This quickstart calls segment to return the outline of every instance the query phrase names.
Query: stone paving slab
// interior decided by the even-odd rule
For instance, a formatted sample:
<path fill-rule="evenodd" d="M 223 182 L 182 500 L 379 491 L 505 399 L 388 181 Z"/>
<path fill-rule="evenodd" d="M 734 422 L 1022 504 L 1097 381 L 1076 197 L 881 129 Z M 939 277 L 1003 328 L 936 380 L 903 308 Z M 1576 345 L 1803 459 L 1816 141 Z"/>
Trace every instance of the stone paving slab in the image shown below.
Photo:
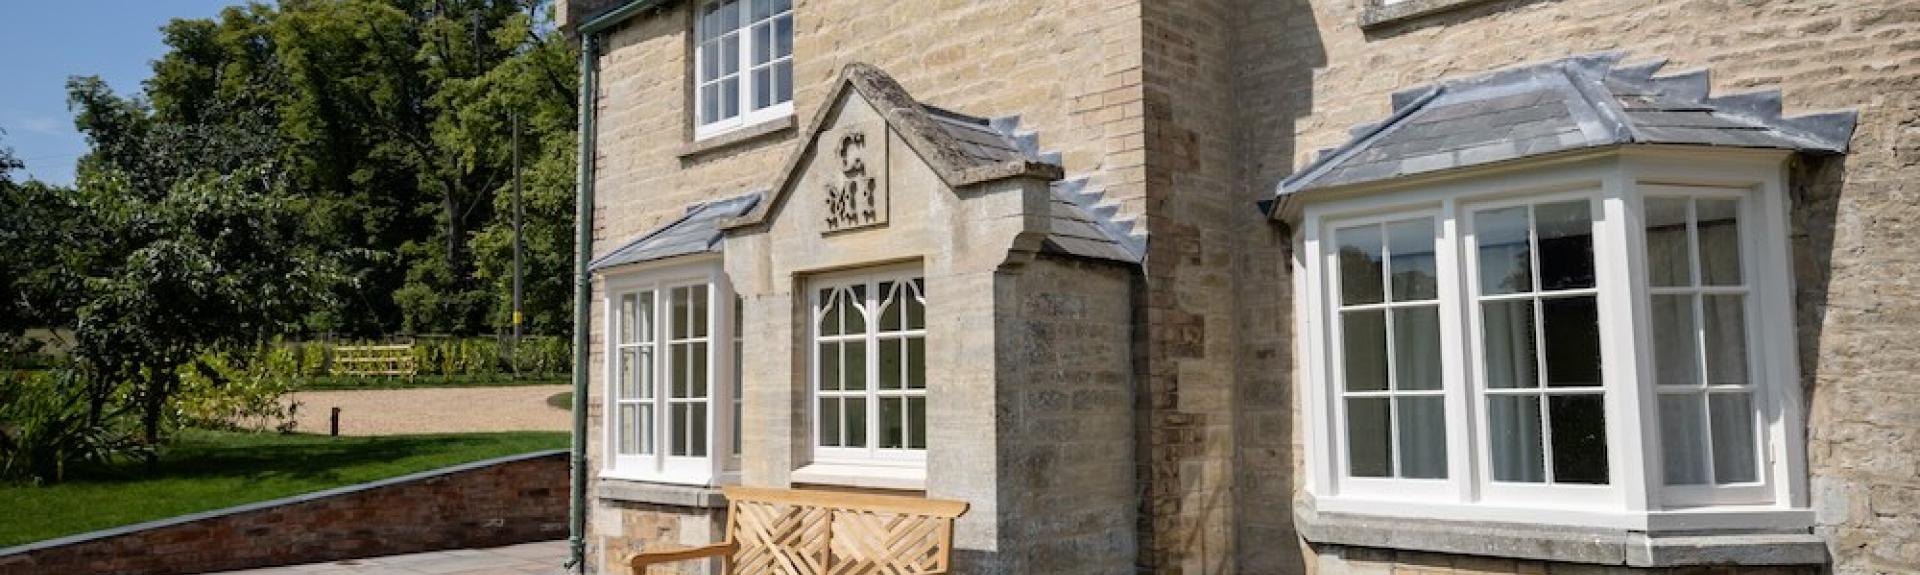
<path fill-rule="evenodd" d="M 484 549 L 462 549 L 301 565 L 224 572 L 216 575 L 564 575 L 570 572 L 562 567 L 568 558 L 567 542 L 562 540 Z"/>

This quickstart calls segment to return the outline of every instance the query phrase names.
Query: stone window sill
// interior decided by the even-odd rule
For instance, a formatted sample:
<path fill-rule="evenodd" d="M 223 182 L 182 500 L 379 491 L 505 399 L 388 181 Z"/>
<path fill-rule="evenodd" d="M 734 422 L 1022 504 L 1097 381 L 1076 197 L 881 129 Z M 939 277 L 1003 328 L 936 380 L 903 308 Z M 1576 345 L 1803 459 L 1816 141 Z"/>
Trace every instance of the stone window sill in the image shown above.
<path fill-rule="evenodd" d="M 796 484 L 807 484 L 884 490 L 925 491 L 925 468 L 831 464 L 820 464 L 816 463 L 793 470 L 789 480 Z"/>
<path fill-rule="evenodd" d="M 1362 28 L 1372 28 L 1413 19 L 1448 10 L 1489 1 L 1490 0 L 1405 0 L 1388 4 L 1383 0 L 1359 0 L 1365 3 L 1360 23 Z"/>
<path fill-rule="evenodd" d="M 679 485 L 620 479 L 602 478 L 597 483 L 594 492 L 599 499 L 606 500 L 693 508 L 714 509 L 726 507 L 727 503 L 722 491 L 716 487 Z"/>
<path fill-rule="evenodd" d="M 1321 544 L 1561 562 L 1639 567 L 1669 567 L 1719 565 L 1820 565 L 1828 562 L 1824 538 L 1810 533 L 1737 533 L 1666 535 L 1616 529 L 1582 528 L 1521 524 L 1370 516 L 1316 512 L 1308 503 L 1295 506 L 1296 531 L 1310 543 Z"/>
<path fill-rule="evenodd" d="M 678 158 L 687 159 L 708 154 L 725 149 L 741 146 L 754 142 L 771 139 L 790 133 L 796 129 L 797 123 L 793 115 L 789 114 L 774 119 L 746 126 L 684 144 L 677 153 Z"/>

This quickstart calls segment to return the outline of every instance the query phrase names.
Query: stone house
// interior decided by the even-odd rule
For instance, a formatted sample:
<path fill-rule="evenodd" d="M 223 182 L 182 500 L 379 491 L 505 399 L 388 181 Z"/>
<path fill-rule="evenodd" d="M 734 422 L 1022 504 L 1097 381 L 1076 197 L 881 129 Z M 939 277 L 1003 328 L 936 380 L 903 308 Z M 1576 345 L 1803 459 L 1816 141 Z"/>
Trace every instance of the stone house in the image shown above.
<path fill-rule="evenodd" d="M 907 493 L 970 503 L 957 528 L 960 573 L 1920 573 L 1920 389 L 1906 383 L 1920 368 L 1920 256 L 1904 246 L 1920 217 L 1920 0 L 567 0 L 560 20 L 583 44 L 583 191 L 592 200 L 586 569 L 620 574 L 633 551 L 710 543 L 722 537 L 720 484 Z"/>

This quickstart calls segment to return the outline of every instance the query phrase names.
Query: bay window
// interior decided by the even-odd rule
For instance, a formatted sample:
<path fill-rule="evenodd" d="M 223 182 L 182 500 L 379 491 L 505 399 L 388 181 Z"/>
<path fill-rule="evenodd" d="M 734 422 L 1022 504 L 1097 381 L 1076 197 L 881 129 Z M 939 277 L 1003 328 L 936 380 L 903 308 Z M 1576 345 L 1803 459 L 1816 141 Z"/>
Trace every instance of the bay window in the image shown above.
<path fill-rule="evenodd" d="M 705 485 L 714 482 L 731 459 L 731 450 L 717 447 L 731 445 L 738 434 L 732 406 L 739 394 L 738 383 L 716 386 L 715 381 L 737 380 L 735 305 L 715 305 L 732 299 L 717 265 L 699 265 L 610 277 L 606 282 L 611 321 L 607 372 L 608 464 L 604 474 L 619 478 Z"/>
<path fill-rule="evenodd" d="M 707 0 L 699 4 L 695 26 L 696 39 L 694 97 L 696 137 L 703 138 L 791 114 L 793 81 L 792 68 L 793 22 L 791 0 Z"/>
<path fill-rule="evenodd" d="M 1783 199 L 1777 172 L 1753 162 L 1697 163 L 1627 154 L 1608 163 L 1407 187 L 1304 205 L 1301 309 L 1310 422 L 1309 489 L 1319 511 L 1641 529 L 1769 528 L 1810 522 L 1805 503 L 1803 449 L 1794 439 L 1797 419 Z"/>
<path fill-rule="evenodd" d="M 924 279 L 913 272 L 885 272 L 838 276 L 817 281 L 811 292 L 812 424 L 815 463 L 892 466 L 922 464 L 927 444 L 926 302 Z"/>

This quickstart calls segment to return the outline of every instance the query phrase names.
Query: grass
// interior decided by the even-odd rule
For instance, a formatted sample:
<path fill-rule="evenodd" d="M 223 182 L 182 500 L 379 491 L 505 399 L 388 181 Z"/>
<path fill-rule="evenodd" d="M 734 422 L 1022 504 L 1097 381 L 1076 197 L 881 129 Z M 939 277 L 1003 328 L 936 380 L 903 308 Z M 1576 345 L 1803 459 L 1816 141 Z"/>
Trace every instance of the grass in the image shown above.
<path fill-rule="evenodd" d="M 112 527 L 284 497 L 491 458 L 568 446 L 568 434 L 559 432 L 522 432 L 355 437 L 203 431 L 185 431 L 164 451 L 157 469 L 150 470 L 140 463 L 73 471 L 66 482 L 44 487 L 0 484 L 0 542 L 2 547 Z"/>
<path fill-rule="evenodd" d="M 513 386 L 552 385 L 567 384 L 570 380 L 568 374 L 522 374 L 518 379 L 509 374 L 495 375 L 445 376 L 383 377 L 323 376 L 299 378 L 294 385 L 296 390 L 309 391 L 432 388 L 490 387 Z"/>

